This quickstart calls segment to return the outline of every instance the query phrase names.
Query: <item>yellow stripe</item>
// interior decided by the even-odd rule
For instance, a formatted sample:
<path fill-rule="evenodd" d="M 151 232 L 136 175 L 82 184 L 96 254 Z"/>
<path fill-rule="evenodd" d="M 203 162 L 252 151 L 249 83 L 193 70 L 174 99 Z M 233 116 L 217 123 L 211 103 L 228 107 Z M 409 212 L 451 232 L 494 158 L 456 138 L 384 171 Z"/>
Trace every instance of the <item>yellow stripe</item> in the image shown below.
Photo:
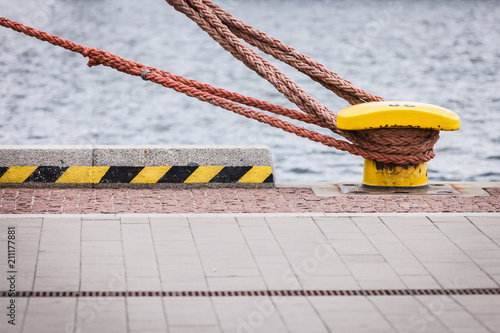
<path fill-rule="evenodd" d="M 264 182 L 267 177 L 272 174 L 272 170 L 271 166 L 253 166 L 239 181 L 239 183 L 260 183 Z"/>
<path fill-rule="evenodd" d="M 170 166 L 147 166 L 149 167 L 144 167 L 130 183 L 145 183 L 149 184 L 153 183 L 157 183 L 162 176 L 172 167 Z"/>
<path fill-rule="evenodd" d="M 0 183 L 23 183 L 37 168 L 37 166 L 14 166 L 9 168 L 6 172 L 0 179 Z"/>
<path fill-rule="evenodd" d="M 200 166 L 183 182 L 186 183 L 207 183 L 225 167 L 223 166 Z"/>
<path fill-rule="evenodd" d="M 79 184 L 88 183 L 98 183 L 105 174 L 109 169 L 109 166 L 74 166 L 68 168 L 65 172 L 55 183 L 81 183 Z"/>

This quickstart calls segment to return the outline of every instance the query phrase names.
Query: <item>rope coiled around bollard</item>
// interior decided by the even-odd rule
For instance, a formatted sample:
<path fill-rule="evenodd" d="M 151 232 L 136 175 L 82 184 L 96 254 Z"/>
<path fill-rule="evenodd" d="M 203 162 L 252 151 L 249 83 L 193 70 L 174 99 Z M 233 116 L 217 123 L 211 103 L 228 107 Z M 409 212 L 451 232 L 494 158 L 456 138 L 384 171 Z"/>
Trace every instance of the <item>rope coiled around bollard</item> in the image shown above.
<path fill-rule="evenodd" d="M 88 67 L 103 65 L 128 74 L 138 76 L 200 100 L 294 134 L 352 154 L 385 163 L 404 164 L 417 164 L 432 159 L 434 155 L 433 147 L 439 136 L 438 131 L 409 129 L 382 129 L 363 131 L 342 131 L 336 128 L 336 116 L 332 111 L 321 105 L 267 60 L 263 58 L 238 39 L 241 38 L 265 52 L 270 52 L 274 57 L 295 67 L 352 104 L 370 101 L 382 101 L 382 98 L 361 90 L 315 61 L 277 40 L 244 24 L 209 1 L 201 0 L 166 0 L 178 10 L 185 10 L 187 16 L 198 19 L 197 23 L 203 28 L 215 27 L 211 36 L 236 57 L 269 81 L 290 100 L 296 104 L 301 111 L 290 109 L 192 80 L 134 62 L 95 48 L 89 48 L 4 18 L 0 18 L 0 25 L 75 52 L 89 58 Z M 347 138 L 351 143 L 304 128 L 252 108 L 270 112 L 297 120 L 327 128 Z M 227 38 L 232 41 L 226 45 Z"/>

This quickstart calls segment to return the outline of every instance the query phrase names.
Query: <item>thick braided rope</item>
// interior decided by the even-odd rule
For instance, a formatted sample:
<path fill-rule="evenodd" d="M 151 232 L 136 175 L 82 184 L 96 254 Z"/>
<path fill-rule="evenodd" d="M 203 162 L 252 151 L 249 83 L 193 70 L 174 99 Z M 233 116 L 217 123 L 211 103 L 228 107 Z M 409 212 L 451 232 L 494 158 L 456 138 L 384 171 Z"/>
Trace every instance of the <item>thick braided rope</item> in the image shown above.
<path fill-rule="evenodd" d="M 336 115 L 333 119 L 335 123 L 332 127 L 330 110 L 317 107 L 317 103 L 313 98 L 299 90 L 302 98 L 309 98 L 312 110 L 305 108 L 294 99 L 295 89 L 284 90 L 280 87 L 291 85 L 295 88 L 295 83 L 269 62 L 240 41 L 239 38 L 299 70 L 349 102 L 355 104 L 372 101 L 383 101 L 384 99 L 358 88 L 321 64 L 280 41 L 252 27 L 237 19 L 209 0 L 166 0 L 170 5 L 190 18 L 196 23 L 225 49 L 236 58 L 270 82 L 291 101 L 295 103 L 299 108 L 316 119 L 321 118 L 332 131 L 345 137 L 355 145 L 371 152 L 363 157 L 381 161 L 379 153 L 397 154 L 401 156 L 394 161 L 398 164 L 405 164 L 409 161 L 421 160 L 421 162 L 429 160 L 429 156 L 434 156 L 433 147 L 439 136 L 437 131 L 429 130 L 421 130 L 423 133 L 410 129 L 398 129 L 394 131 L 383 130 L 377 131 L 343 131 L 336 128 Z M 410 138 L 402 141 L 401 136 Z M 267 67 L 259 66 L 264 63 Z M 413 157 L 407 157 L 410 153 Z"/>
<path fill-rule="evenodd" d="M 237 19 L 229 13 L 210 1 L 202 0 L 206 5 L 212 8 L 220 19 L 235 35 L 264 52 L 271 55 L 277 59 L 292 66 L 316 81 L 320 83 L 326 88 L 334 92 L 340 97 L 346 100 L 352 105 L 364 102 L 368 102 L 383 101 L 383 98 L 372 94 L 362 89 L 357 87 L 350 82 L 311 58 L 279 40 L 274 38 L 259 30 Z"/>
<path fill-rule="evenodd" d="M 198 99 L 231 111 L 249 118 L 254 119 L 285 131 L 340 150 L 382 162 L 404 164 L 399 162 L 415 164 L 432 159 L 434 155 L 433 150 L 427 150 L 424 154 L 409 155 L 395 151 L 389 153 L 369 150 L 359 146 L 312 131 L 243 106 L 237 103 L 260 108 L 264 110 L 324 127 L 328 125 L 303 113 L 266 102 L 234 93 L 192 80 L 134 62 L 95 48 L 89 48 L 4 18 L 0 18 L 0 25 L 64 48 L 81 54 L 85 57 L 89 57 L 88 65 L 92 67 L 101 64 L 131 75 L 138 76 Z M 408 144 L 412 140 L 407 139 L 399 144 Z"/>
<path fill-rule="evenodd" d="M 332 128 L 336 128 L 336 117 L 333 112 L 319 103 L 279 69 L 266 59 L 258 54 L 244 43 L 235 35 L 230 30 L 217 16 L 212 9 L 200 0 L 193 0 L 189 1 L 181 0 L 167 0 L 167 2 L 177 10 L 183 13 L 195 22 L 201 29 L 205 31 L 226 50 L 252 70 L 272 84 L 275 88 L 300 109 L 316 119 L 320 119 Z"/>

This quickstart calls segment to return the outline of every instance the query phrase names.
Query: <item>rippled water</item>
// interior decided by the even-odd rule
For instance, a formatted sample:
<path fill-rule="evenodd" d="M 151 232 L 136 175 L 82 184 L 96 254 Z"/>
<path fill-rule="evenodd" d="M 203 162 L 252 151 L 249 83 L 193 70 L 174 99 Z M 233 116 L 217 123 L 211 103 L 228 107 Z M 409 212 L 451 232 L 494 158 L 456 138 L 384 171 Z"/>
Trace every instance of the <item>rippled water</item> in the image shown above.
<path fill-rule="evenodd" d="M 437 157 L 429 163 L 430 180 L 481 181 L 500 181 L 500 24 L 500 7 L 497 1 L 397 0 L 362 1 L 318 0 L 214 0 L 237 17 L 304 52 L 362 88 L 391 100 L 413 100 L 439 105 L 453 110 L 461 116 L 462 128 L 457 132 L 443 132 L 436 147 Z M 359 181 L 362 177 L 362 159 L 283 132 L 134 77 L 100 66 L 89 69 L 81 56 L 0 27 L 0 144 L 265 144 L 271 146 L 278 181 Z M 129 59 L 251 96 L 292 107 L 274 88 L 225 52 L 192 22 L 163 1 L 100 0 L 0 0 L 0 15 L 90 47 L 100 48 Z M 319 101 L 337 112 L 348 104 L 292 69 L 278 65 Z"/>

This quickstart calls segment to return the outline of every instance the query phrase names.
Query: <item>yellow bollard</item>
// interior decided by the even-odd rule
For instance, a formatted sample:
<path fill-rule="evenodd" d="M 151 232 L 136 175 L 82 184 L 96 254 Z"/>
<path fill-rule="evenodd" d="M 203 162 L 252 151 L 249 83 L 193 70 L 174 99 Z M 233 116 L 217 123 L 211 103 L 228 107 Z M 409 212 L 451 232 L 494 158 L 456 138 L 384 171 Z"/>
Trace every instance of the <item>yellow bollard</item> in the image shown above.
<path fill-rule="evenodd" d="M 424 162 L 417 165 L 399 165 L 382 163 L 366 159 L 364 161 L 364 169 L 363 184 L 369 186 L 398 187 L 423 187 L 428 185 L 427 168 L 427 162 Z"/>
<path fill-rule="evenodd" d="M 354 105 L 340 111 L 337 118 L 337 128 L 344 130 L 365 130 L 385 128 L 411 128 L 453 131 L 460 129 L 460 117 L 452 111 L 434 105 L 412 102 L 373 102 Z M 405 165 L 388 164 L 365 159 L 364 168 L 363 185 L 379 187 L 408 187 L 413 188 L 428 186 L 427 167 L 426 161 L 415 166 L 411 164 Z"/>

